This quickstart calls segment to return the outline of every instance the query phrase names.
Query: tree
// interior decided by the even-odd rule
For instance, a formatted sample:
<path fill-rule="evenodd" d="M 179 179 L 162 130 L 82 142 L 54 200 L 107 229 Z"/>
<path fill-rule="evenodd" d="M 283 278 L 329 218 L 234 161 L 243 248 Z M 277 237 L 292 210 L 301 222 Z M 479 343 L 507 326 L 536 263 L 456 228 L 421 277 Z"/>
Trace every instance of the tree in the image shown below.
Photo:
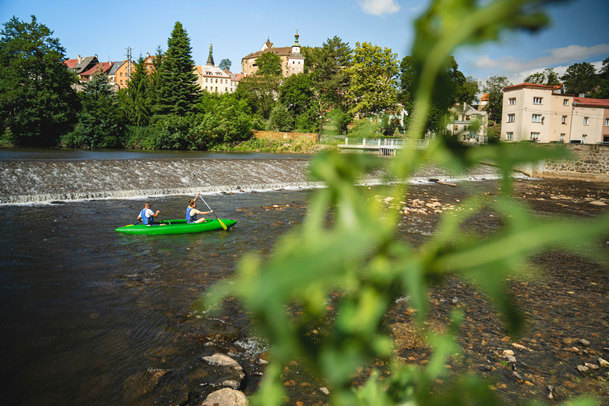
<path fill-rule="evenodd" d="M 242 79 L 239 84 L 235 93 L 236 97 L 240 100 L 245 100 L 253 113 L 259 115 L 265 119 L 269 118 L 272 110 L 277 104 L 277 97 L 279 93 L 280 77 L 275 75 L 267 76 L 254 75 Z"/>
<path fill-rule="evenodd" d="M 134 66 L 134 72 L 127 83 L 127 88 L 119 91 L 119 98 L 121 106 L 130 123 L 139 126 L 145 126 L 149 124 L 151 112 L 151 104 L 153 100 L 151 77 L 148 74 L 144 65 L 144 58 L 140 57 Z"/>
<path fill-rule="evenodd" d="M 294 116 L 298 116 L 308 109 L 312 104 L 312 100 L 314 97 L 313 81 L 310 75 L 302 73 L 303 74 L 291 75 L 284 80 L 279 90 L 279 100 Z"/>
<path fill-rule="evenodd" d="M 232 63 L 229 58 L 225 58 L 220 61 L 219 65 L 218 65 L 220 69 L 225 70 L 230 70 Z"/>
<path fill-rule="evenodd" d="M 321 48 L 303 48 L 303 53 L 305 57 L 305 71 L 310 73 L 320 97 L 326 105 L 340 108 L 344 107 L 344 101 L 345 95 L 349 86 L 349 76 L 345 73 L 344 69 L 352 65 L 352 51 L 348 43 L 343 42 L 339 37 L 335 36 L 326 40 Z"/>
<path fill-rule="evenodd" d="M 487 108 L 489 116 L 489 120 L 493 120 L 495 122 L 501 122 L 503 99 L 503 88 L 513 85 L 505 76 L 491 76 L 486 82 L 484 89 L 484 92 L 489 95 L 489 102 Z"/>
<path fill-rule="evenodd" d="M 74 131 L 64 138 L 64 143 L 70 147 L 93 148 L 117 148 L 121 143 L 125 129 L 115 94 L 109 85 L 107 77 L 99 70 L 92 77 L 85 87 L 82 96 L 82 110 L 79 115 L 79 120 Z"/>
<path fill-rule="evenodd" d="M 258 70 L 256 71 L 256 75 L 269 76 L 277 76 L 282 74 L 281 62 L 281 58 L 277 55 L 271 52 L 266 52 L 256 59 L 256 65 L 258 66 Z"/>
<path fill-rule="evenodd" d="M 357 115 L 364 116 L 380 112 L 395 106 L 397 102 L 396 77 L 398 70 L 397 54 L 392 53 L 391 49 L 372 45 L 365 42 L 361 44 L 358 42 L 353 52 L 353 65 L 345 70 L 350 79 L 350 85 L 346 95 L 351 106 L 350 113 Z"/>
<path fill-rule="evenodd" d="M 547 68 L 542 72 L 537 72 L 530 75 L 525 78 L 524 83 L 531 83 L 551 86 L 560 84 L 560 80 L 557 73 L 551 68 Z"/>
<path fill-rule="evenodd" d="M 292 115 L 284 105 L 280 104 L 273 109 L 270 115 L 267 125 L 267 130 L 272 131 L 289 131 L 293 129 L 294 119 Z"/>
<path fill-rule="evenodd" d="M 599 72 L 599 77 L 602 79 L 609 79 L 609 57 L 608 57 L 603 60 L 602 65 Z"/>
<path fill-rule="evenodd" d="M 168 40 L 168 48 L 162 59 L 159 72 L 158 95 L 159 99 L 157 101 L 159 104 L 157 111 L 161 114 L 175 114 L 181 116 L 195 111 L 197 103 L 201 94 L 201 90 L 197 83 L 197 78 L 194 72 L 195 66 L 191 56 L 191 49 L 189 37 L 180 22 L 176 22 L 170 38 Z"/>
<path fill-rule="evenodd" d="M 0 33 L 0 100 L 0 135 L 8 128 L 13 142 L 17 145 L 38 146 L 55 146 L 61 135 L 69 131 L 74 126 L 76 114 L 79 108 L 77 95 L 71 86 L 77 82 L 77 76 L 62 63 L 65 58 L 65 51 L 57 38 L 50 37 L 53 33 L 47 26 L 38 23 L 36 17 L 32 16 L 29 24 L 14 17 L 7 22 Z"/>
<path fill-rule="evenodd" d="M 566 73 L 561 78 L 564 82 L 567 93 L 573 94 L 575 95 L 591 93 L 600 80 L 596 75 L 596 71 L 593 65 L 587 62 L 576 63 L 568 67 Z"/>

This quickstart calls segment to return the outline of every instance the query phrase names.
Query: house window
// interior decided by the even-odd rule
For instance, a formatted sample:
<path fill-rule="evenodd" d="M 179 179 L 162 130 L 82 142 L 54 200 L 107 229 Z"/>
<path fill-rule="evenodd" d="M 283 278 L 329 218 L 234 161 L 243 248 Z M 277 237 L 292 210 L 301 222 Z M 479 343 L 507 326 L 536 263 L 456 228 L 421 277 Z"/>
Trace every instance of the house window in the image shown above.
<path fill-rule="evenodd" d="M 506 135 L 506 140 L 511 141 L 513 140 L 513 132 L 507 132 Z"/>
<path fill-rule="evenodd" d="M 582 140 L 581 143 L 584 144 L 586 143 L 587 134 L 583 134 L 582 136 Z"/>
<path fill-rule="evenodd" d="M 530 140 L 536 142 L 539 140 L 540 133 L 538 132 L 531 132 L 530 135 Z"/>
<path fill-rule="evenodd" d="M 533 100 L 533 104 L 539 105 L 543 103 L 542 102 L 543 98 L 541 97 L 534 97 Z"/>
<path fill-rule="evenodd" d="M 515 114 L 508 114 L 507 121 L 508 123 L 512 123 L 515 122 Z"/>
<path fill-rule="evenodd" d="M 564 143 L 566 133 L 565 135 L 565 133 L 561 133 L 560 136 L 560 142 L 563 143 Z"/>
<path fill-rule="evenodd" d="M 563 104 L 564 106 L 568 106 L 569 104 L 569 99 L 563 99 Z"/>
<path fill-rule="evenodd" d="M 561 120 L 561 124 L 566 124 L 567 116 L 565 116 L 563 115 Z"/>
<path fill-rule="evenodd" d="M 605 119 L 605 126 L 608 127 L 609 127 L 609 118 Z"/>
<path fill-rule="evenodd" d="M 516 99 L 514 96 L 513 98 L 509 98 L 509 104 L 511 105 L 515 105 L 516 103 Z"/>
<path fill-rule="evenodd" d="M 588 124 L 589 126 L 589 117 L 584 117 L 584 120 L 583 125 L 587 126 Z"/>
<path fill-rule="evenodd" d="M 532 114 L 532 122 L 537 123 L 541 123 L 542 121 L 542 115 L 540 114 Z"/>

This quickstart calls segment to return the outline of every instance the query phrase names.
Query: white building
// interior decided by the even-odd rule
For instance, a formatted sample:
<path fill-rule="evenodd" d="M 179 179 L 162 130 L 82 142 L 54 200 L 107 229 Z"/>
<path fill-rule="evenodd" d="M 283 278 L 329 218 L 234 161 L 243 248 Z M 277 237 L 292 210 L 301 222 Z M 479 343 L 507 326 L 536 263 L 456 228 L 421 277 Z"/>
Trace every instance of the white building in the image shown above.
<path fill-rule="evenodd" d="M 215 65 L 212 53 L 214 47 L 210 44 L 208 60 L 205 66 L 195 66 L 195 72 L 198 78 L 197 82 L 202 89 L 211 93 L 219 93 L 217 94 L 231 93 L 235 92 L 239 81 L 238 75 L 232 75 L 229 71 L 224 71 Z"/>

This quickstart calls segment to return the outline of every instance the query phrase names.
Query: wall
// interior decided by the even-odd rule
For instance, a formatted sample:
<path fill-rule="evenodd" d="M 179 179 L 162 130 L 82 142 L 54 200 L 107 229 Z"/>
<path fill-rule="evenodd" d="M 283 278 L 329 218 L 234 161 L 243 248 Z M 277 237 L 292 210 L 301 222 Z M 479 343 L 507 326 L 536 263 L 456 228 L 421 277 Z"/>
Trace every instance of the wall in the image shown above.
<path fill-rule="evenodd" d="M 288 140 L 298 140 L 307 141 L 315 143 L 319 142 L 318 141 L 318 134 L 314 133 L 307 133 L 285 132 L 261 131 L 253 131 L 255 139 L 263 139 Z"/>
<path fill-rule="evenodd" d="M 573 153 L 573 159 L 568 161 L 547 161 L 539 164 L 534 167 L 522 168 L 522 172 L 531 176 L 545 178 L 558 178 L 591 181 L 609 182 L 609 146 L 567 144 L 565 147 Z"/>

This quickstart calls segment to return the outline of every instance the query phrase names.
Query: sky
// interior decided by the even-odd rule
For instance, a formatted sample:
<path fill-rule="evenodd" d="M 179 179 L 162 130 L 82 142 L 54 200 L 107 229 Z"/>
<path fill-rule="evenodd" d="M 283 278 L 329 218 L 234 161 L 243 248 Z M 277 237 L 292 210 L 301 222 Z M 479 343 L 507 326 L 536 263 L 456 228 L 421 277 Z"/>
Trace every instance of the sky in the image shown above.
<path fill-rule="evenodd" d="M 249 53 L 259 50 L 268 37 L 276 47 L 292 45 L 296 31 L 300 34 L 300 44 L 304 46 L 320 46 L 329 38 L 337 36 L 354 47 L 357 42 L 367 42 L 392 49 L 401 58 L 409 54 L 414 35 L 413 22 L 428 6 L 430 0 L 292 0 L 268 1 L 234 0 L 229 2 L 218 0 L 130 0 L 123 2 L 86 2 L 70 0 L 0 0 L 0 22 L 5 23 L 13 16 L 29 22 L 31 15 L 51 29 L 64 47 L 68 58 L 96 55 L 100 61 L 125 60 L 129 46 L 134 59 L 147 53 L 154 54 L 159 45 L 164 51 L 176 21 L 180 21 L 190 37 L 194 62 L 198 66 L 206 63 L 211 43 L 216 64 L 226 57 L 232 61 L 231 72 L 241 72 L 241 59 Z M 536 34 L 519 32 L 507 33 L 494 43 L 458 49 L 455 55 L 460 71 L 483 82 L 491 76 L 507 76 L 513 83 L 520 83 L 529 74 L 551 66 L 561 75 L 570 64 L 589 61 L 599 68 L 602 60 L 609 57 L 609 0 L 574 0 L 547 6 L 546 10 L 552 21 L 551 26 Z"/>

